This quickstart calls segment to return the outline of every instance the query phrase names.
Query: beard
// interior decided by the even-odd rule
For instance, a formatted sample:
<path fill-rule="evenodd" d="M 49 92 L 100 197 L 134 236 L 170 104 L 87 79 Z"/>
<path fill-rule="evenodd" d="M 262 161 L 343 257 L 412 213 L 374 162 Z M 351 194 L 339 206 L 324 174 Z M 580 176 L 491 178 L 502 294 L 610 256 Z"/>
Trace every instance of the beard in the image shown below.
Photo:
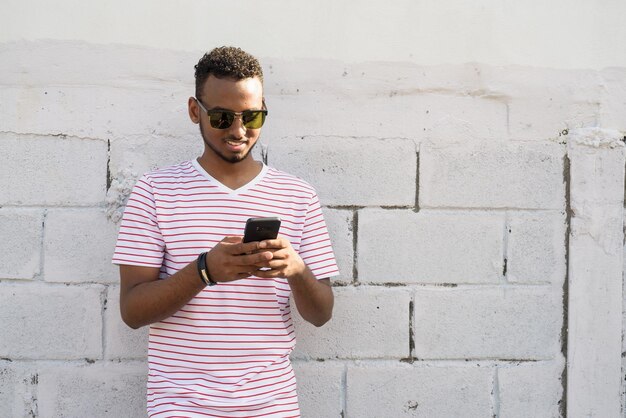
<path fill-rule="evenodd" d="M 224 153 L 208 140 L 206 139 L 203 127 L 201 122 L 199 125 L 201 135 L 206 146 L 210 148 L 212 152 L 223 160 L 229 163 L 238 163 L 243 161 L 247 158 L 254 147 L 258 141 L 252 144 L 245 153 L 241 154 L 237 154 L 230 156 L 225 155 Z M 223 139 L 223 141 L 230 140 L 236 140 L 236 138 L 231 137 L 227 137 Z"/>

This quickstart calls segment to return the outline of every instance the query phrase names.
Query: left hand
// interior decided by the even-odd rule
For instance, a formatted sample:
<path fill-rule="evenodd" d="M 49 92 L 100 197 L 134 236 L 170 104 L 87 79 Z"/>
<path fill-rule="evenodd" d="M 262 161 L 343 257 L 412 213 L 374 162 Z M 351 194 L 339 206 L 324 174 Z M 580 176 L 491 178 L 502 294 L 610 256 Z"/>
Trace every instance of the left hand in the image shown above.
<path fill-rule="evenodd" d="M 273 253 L 273 258 L 264 263 L 264 267 L 269 267 L 271 270 L 257 270 L 252 273 L 256 276 L 263 278 L 275 278 L 280 277 L 289 279 L 302 277 L 306 270 L 306 265 L 302 259 L 292 246 L 288 239 L 281 237 L 274 239 L 261 241 L 258 246 L 258 251 L 269 251 Z"/>

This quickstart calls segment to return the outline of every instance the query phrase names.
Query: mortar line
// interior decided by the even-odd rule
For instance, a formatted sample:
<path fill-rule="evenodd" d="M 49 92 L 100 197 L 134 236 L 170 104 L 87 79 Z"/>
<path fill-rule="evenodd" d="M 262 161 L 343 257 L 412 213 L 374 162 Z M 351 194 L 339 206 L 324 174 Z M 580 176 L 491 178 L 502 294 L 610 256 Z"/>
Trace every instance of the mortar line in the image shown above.
<path fill-rule="evenodd" d="M 411 360 L 415 360 L 415 344 L 414 317 L 415 297 L 415 293 L 411 293 L 411 299 L 409 302 L 409 357 Z"/>
<path fill-rule="evenodd" d="M 565 250 L 565 275 L 563 283 L 562 298 L 562 306 L 563 312 L 562 316 L 561 339 L 561 350 L 564 360 L 564 367 L 561 375 L 562 395 L 560 402 L 560 413 L 561 417 L 567 417 L 567 382 L 568 376 L 567 372 L 568 364 L 568 323 L 569 317 L 568 313 L 569 291 L 569 276 L 570 254 L 569 249 L 570 245 L 571 225 L 572 212 L 571 205 L 571 183 L 570 160 L 567 152 L 563 159 L 563 174 L 565 186 L 566 222 L 566 228 L 564 240 Z"/>
<path fill-rule="evenodd" d="M 104 142 L 108 140 L 104 138 L 80 136 L 74 134 L 58 133 L 44 133 L 26 132 L 4 131 L 0 131 L 0 135 L 6 134 L 21 137 L 26 137 L 30 140 L 31 139 L 45 139 L 53 137 L 56 138 L 74 140 L 99 141 Z"/>
<path fill-rule="evenodd" d="M 420 211 L 419 202 L 419 188 L 420 190 L 419 183 L 420 161 L 420 153 L 418 150 L 416 153 L 416 176 L 415 197 L 415 205 L 414 209 L 415 213 Z"/>
<path fill-rule="evenodd" d="M 34 277 L 35 281 L 43 281 L 44 275 L 45 261 L 44 263 L 45 255 L 45 245 L 46 225 L 48 210 L 47 208 L 44 208 L 42 216 L 41 226 L 42 228 L 41 232 L 40 251 L 39 270 L 38 274 Z"/>
<path fill-rule="evenodd" d="M 509 213 L 507 210 L 504 217 L 504 225 L 503 248 L 503 269 L 502 276 L 501 280 L 502 284 L 509 284 L 508 279 L 508 238 L 511 231 Z"/>
<path fill-rule="evenodd" d="M 344 367 L 342 372 L 341 381 L 341 390 L 340 397 L 342 410 L 341 413 L 341 418 L 344 418 L 348 416 L 347 410 L 348 406 L 347 401 L 347 372 L 348 366 L 344 362 Z"/>
<path fill-rule="evenodd" d="M 107 139 L 107 153 L 106 174 L 106 191 L 108 192 L 111 186 L 112 182 L 112 177 L 110 168 L 111 158 L 111 143 L 110 139 Z"/>
<path fill-rule="evenodd" d="M 109 292 L 109 285 L 105 285 L 103 289 L 101 294 L 102 299 L 101 316 L 102 325 L 101 332 L 101 339 L 102 349 L 101 353 L 103 361 L 105 359 L 107 354 L 108 354 L 106 338 L 107 324 L 106 318 L 106 314 Z"/>
<path fill-rule="evenodd" d="M 493 418 L 500 418 L 500 397 L 498 367 L 496 366 L 493 371 L 492 388 L 492 393 L 491 400 L 492 404 Z"/>
<path fill-rule="evenodd" d="M 96 204 L 88 205 L 78 205 L 50 204 L 36 204 L 30 205 L 26 204 L 22 205 L 16 204 L 4 204 L 0 207 L 10 209 L 18 209 L 16 210 L 25 209 L 23 210 L 32 209 L 95 209 L 101 209 L 106 207 L 106 202 L 103 201 Z"/>
<path fill-rule="evenodd" d="M 536 208 L 514 207 L 501 207 L 497 208 L 481 207 L 440 206 L 426 206 L 418 208 L 421 210 L 419 211 L 425 210 L 429 212 L 443 213 L 450 212 L 463 212 L 484 213 L 488 214 L 493 213 L 500 213 L 508 211 L 535 213 L 558 213 L 562 212 L 563 208 Z M 410 205 L 335 205 L 332 204 L 328 205 L 323 205 L 324 208 L 340 210 L 378 209 L 388 210 L 401 209 L 410 209 L 414 210 L 416 206 Z"/>
<path fill-rule="evenodd" d="M 79 288 L 80 287 L 92 287 L 96 285 L 104 286 L 114 284 L 110 282 L 98 282 L 93 280 L 91 281 L 45 281 L 45 284 L 50 287 L 64 287 L 71 286 Z M 36 278 L 32 280 L 26 279 L 4 278 L 0 278 L 2 282 L 13 285 L 26 287 L 31 286 L 37 286 L 39 281 L 44 281 Z"/>
<path fill-rule="evenodd" d="M 353 258 L 352 285 L 359 285 L 358 276 L 358 210 L 354 210 L 353 213 L 352 227 L 353 233 Z"/>

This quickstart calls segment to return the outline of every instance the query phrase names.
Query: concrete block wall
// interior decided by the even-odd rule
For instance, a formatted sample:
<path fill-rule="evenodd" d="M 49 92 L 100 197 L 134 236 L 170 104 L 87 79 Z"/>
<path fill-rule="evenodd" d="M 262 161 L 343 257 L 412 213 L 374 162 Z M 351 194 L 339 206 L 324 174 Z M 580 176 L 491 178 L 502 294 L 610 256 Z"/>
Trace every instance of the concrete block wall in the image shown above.
<path fill-rule="evenodd" d="M 342 272 L 335 282 L 336 306 L 333 320 L 321 329 L 297 320 L 298 345 L 293 354 L 304 417 L 453 416 L 484 417 L 559 417 L 567 411 L 568 311 L 568 273 L 571 269 L 571 170 L 568 150 L 569 130 L 596 125 L 626 131 L 622 93 L 626 88 L 626 70 L 617 68 L 602 71 L 499 67 L 476 64 L 428 67 L 392 62 L 352 63 L 264 57 L 266 100 L 271 113 L 256 154 L 269 164 L 302 177 L 317 186 Z M 0 54 L 0 218 L 0 416 L 144 416 L 147 329 L 131 331 L 119 319 L 117 270 L 110 263 L 119 214 L 133 180 L 148 169 L 197 157 L 203 148 L 196 128 L 187 120 L 186 99 L 193 94 L 193 67 L 201 53 L 54 41 L 1 43 Z"/>

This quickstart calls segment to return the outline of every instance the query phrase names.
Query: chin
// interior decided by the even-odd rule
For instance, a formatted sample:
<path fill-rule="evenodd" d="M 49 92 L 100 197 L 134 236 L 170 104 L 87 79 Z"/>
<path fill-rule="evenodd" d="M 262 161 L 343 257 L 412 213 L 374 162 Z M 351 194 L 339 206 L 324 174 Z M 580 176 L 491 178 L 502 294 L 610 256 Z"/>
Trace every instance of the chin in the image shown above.
<path fill-rule="evenodd" d="M 230 157 L 225 157 L 227 156 L 221 155 L 223 159 L 231 163 L 237 163 L 241 162 L 245 160 L 249 157 L 250 153 L 249 151 L 244 154 L 235 155 Z"/>

